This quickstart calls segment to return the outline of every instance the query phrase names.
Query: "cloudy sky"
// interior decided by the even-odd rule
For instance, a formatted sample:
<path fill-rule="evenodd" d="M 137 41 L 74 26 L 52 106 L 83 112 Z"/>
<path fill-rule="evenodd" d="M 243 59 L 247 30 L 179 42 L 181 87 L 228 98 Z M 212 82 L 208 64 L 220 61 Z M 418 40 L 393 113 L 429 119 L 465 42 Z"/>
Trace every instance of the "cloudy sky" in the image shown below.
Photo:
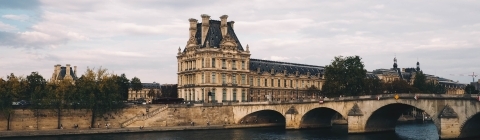
<path fill-rule="evenodd" d="M 350 0 L 345 1 L 289 0 L 256 0 L 252 1 L 238 0 L 220 1 L 208 0 L 198 1 L 176 0 L 87 0 L 77 1 L 55 0 L 0 0 L 0 78 L 12 73 L 25 76 L 36 70 L 46 78 L 51 78 L 54 64 L 69 64 L 78 66 L 79 77 L 88 68 L 105 68 L 116 74 L 124 73 L 130 78 L 137 75 L 143 82 L 176 83 L 176 54 L 179 47 L 184 48 L 188 39 L 189 18 L 201 19 L 200 14 L 209 14 L 213 20 L 218 20 L 221 15 L 229 15 L 228 21 L 235 20 L 235 32 L 243 45 L 248 44 L 253 58 L 274 60 L 315 65 L 328 65 L 335 56 L 345 56 L 358 55 L 362 57 L 367 70 L 393 67 L 393 57 L 397 57 L 399 67 L 414 67 L 418 59 L 424 72 L 447 78 L 464 83 L 471 82 L 472 78 L 467 76 L 473 72 L 480 73 L 480 2 L 472 0 L 445 1 L 441 0 L 422 1 L 414 0 L 391 1 L 387 0 L 370 1 Z"/>

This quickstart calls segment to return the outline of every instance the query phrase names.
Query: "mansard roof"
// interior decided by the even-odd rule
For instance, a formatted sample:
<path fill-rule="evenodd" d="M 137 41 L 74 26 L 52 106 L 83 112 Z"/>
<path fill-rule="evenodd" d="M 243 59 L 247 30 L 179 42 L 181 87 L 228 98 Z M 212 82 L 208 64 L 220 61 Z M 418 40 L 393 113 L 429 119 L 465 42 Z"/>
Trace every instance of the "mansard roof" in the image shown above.
<path fill-rule="evenodd" d="M 203 43 L 204 44 L 199 47 L 204 49 L 207 45 L 207 41 L 210 47 L 215 48 L 220 48 L 220 42 L 221 42 L 223 38 L 220 26 L 221 25 L 221 21 L 215 20 L 209 20 L 209 27 L 208 31 L 206 35 L 205 43 Z M 241 51 L 245 51 L 244 50 L 232 27 L 231 22 L 227 22 L 227 34 L 234 39 L 237 44 L 237 50 Z M 202 23 L 197 23 L 197 31 L 195 35 L 197 42 L 197 44 L 202 44 L 202 27 Z"/>
<path fill-rule="evenodd" d="M 155 82 L 151 83 L 142 83 L 143 88 L 147 88 L 150 89 L 151 88 L 156 89 L 160 89 L 160 84 Z"/>
<path fill-rule="evenodd" d="M 268 60 L 254 59 L 250 59 L 250 71 L 255 71 L 255 73 L 259 67 L 261 73 L 262 72 L 266 72 L 271 73 L 272 68 L 273 69 L 275 73 L 283 73 L 284 70 L 286 70 L 287 74 L 296 74 L 296 71 L 298 71 L 300 75 L 306 75 L 308 71 L 309 73 L 310 71 L 310 75 L 315 75 L 319 74 L 323 75 L 324 73 L 324 67 L 322 66 L 318 66 L 301 64 L 284 62 L 272 61 Z"/>
<path fill-rule="evenodd" d="M 68 68 L 64 67 L 60 67 L 60 71 L 58 76 L 56 80 L 63 80 L 67 73 L 66 74 L 66 69 Z M 70 74 L 73 79 L 73 80 L 77 80 L 78 79 L 75 73 L 72 68 L 71 66 L 70 69 Z"/>

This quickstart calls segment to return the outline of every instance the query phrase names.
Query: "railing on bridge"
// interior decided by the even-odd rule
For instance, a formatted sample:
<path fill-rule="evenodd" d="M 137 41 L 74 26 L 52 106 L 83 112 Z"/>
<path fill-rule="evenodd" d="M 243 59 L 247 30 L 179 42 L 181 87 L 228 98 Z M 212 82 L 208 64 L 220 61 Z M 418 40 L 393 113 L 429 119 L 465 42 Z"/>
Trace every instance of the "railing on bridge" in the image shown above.
<path fill-rule="evenodd" d="M 169 107 L 181 107 L 204 106 L 218 106 L 241 105 L 248 105 L 271 104 L 292 104 L 313 103 L 320 103 L 321 100 L 322 103 L 333 102 L 354 101 L 361 100 L 379 100 L 394 99 L 397 95 L 399 100 L 427 100 L 446 99 L 469 100 L 479 100 L 479 95 L 473 94 L 454 95 L 446 94 L 429 94 L 407 93 L 402 93 L 400 94 L 388 94 L 370 95 L 356 96 L 336 97 L 332 98 L 310 99 L 299 100 L 279 101 L 274 101 L 252 102 L 235 102 L 213 103 L 179 104 L 169 105 Z"/>

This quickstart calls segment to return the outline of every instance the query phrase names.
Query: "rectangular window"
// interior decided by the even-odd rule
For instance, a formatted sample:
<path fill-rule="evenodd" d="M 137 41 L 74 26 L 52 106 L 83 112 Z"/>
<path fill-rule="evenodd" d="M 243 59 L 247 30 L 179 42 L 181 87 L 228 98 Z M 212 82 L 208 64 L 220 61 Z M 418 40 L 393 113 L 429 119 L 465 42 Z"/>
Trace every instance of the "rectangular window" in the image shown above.
<path fill-rule="evenodd" d="M 232 62 L 232 69 L 236 70 L 236 61 L 234 59 Z"/>
<path fill-rule="evenodd" d="M 293 83 L 291 79 L 290 82 L 290 87 L 293 88 Z"/>
<path fill-rule="evenodd" d="M 260 86 L 260 78 L 258 76 L 257 81 L 257 86 L 261 87 Z"/>
<path fill-rule="evenodd" d="M 215 102 L 216 101 L 215 94 L 215 90 L 216 89 L 212 90 L 211 95 L 211 100 Z"/>
<path fill-rule="evenodd" d="M 227 100 L 226 95 L 227 97 L 226 89 L 223 89 L 222 100 L 225 101 Z"/>
<path fill-rule="evenodd" d="M 226 69 L 226 60 L 224 59 L 222 59 L 222 69 Z"/>
<path fill-rule="evenodd" d="M 285 78 L 284 83 L 284 87 L 287 87 L 287 80 Z"/>
<path fill-rule="evenodd" d="M 202 80 L 201 78 L 203 84 L 204 82 L 204 76 L 205 76 L 203 72 L 202 74 L 202 78 L 201 76 Z"/>
<path fill-rule="evenodd" d="M 280 87 L 280 79 L 278 79 L 277 82 L 277 86 Z"/>
<path fill-rule="evenodd" d="M 304 86 L 304 81 L 302 79 L 302 89 Z"/>
<path fill-rule="evenodd" d="M 204 68 L 204 58 L 202 58 L 202 68 Z"/>
<path fill-rule="evenodd" d="M 233 101 L 236 101 L 237 100 L 236 96 L 237 92 L 237 89 L 233 89 Z"/>
<path fill-rule="evenodd" d="M 226 74 L 224 72 L 222 75 L 222 84 L 226 84 Z"/>
<path fill-rule="evenodd" d="M 271 79 L 271 87 L 274 87 L 274 79 Z"/>
<path fill-rule="evenodd" d="M 264 86 L 267 87 L 268 86 L 267 81 L 267 79 L 265 79 L 264 82 Z"/>
<path fill-rule="evenodd" d="M 243 71 L 244 69 L 245 71 L 245 61 L 242 61 L 241 66 Z"/>
<path fill-rule="evenodd" d="M 253 86 L 253 77 L 249 77 L 249 85 Z"/>
<path fill-rule="evenodd" d="M 232 83 L 235 84 L 236 84 L 236 74 L 232 74 Z"/>
<path fill-rule="evenodd" d="M 242 80 L 241 78 L 241 84 L 245 84 L 245 74 L 242 74 L 241 76 Z"/>
<path fill-rule="evenodd" d="M 212 83 L 216 83 L 216 81 L 215 78 L 216 80 L 215 76 L 215 72 L 212 72 Z"/>
<path fill-rule="evenodd" d="M 212 68 L 216 68 L 215 67 L 216 62 L 215 64 L 215 58 L 212 58 Z"/>
<path fill-rule="evenodd" d="M 244 101 L 245 101 L 245 90 L 242 90 L 241 97 L 242 95 L 241 100 Z"/>

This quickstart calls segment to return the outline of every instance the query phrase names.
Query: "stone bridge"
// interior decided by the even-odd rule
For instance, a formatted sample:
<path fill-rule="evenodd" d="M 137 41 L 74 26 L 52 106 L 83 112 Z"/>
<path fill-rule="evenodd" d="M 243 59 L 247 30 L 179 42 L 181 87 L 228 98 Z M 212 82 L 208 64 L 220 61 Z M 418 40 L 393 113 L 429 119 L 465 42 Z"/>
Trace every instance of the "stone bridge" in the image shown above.
<path fill-rule="evenodd" d="M 480 103 L 478 95 L 413 94 L 390 94 L 386 95 L 379 95 L 348 97 L 343 97 L 324 99 L 322 104 L 318 101 L 300 102 L 257 102 L 232 104 L 233 116 L 233 120 L 235 124 L 259 121 L 260 122 L 280 122 L 284 121 L 287 129 L 295 129 L 319 127 L 330 127 L 332 124 L 332 118 L 335 114 L 339 114 L 348 121 L 348 133 L 362 133 L 388 131 L 394 131 L 397 120 L 405 111 L 414 107 L 423 111 L 431 116 L 432 120 L 437 128 L 439 136 L 443 139 L 472 137 L 480 135 Z"/>

